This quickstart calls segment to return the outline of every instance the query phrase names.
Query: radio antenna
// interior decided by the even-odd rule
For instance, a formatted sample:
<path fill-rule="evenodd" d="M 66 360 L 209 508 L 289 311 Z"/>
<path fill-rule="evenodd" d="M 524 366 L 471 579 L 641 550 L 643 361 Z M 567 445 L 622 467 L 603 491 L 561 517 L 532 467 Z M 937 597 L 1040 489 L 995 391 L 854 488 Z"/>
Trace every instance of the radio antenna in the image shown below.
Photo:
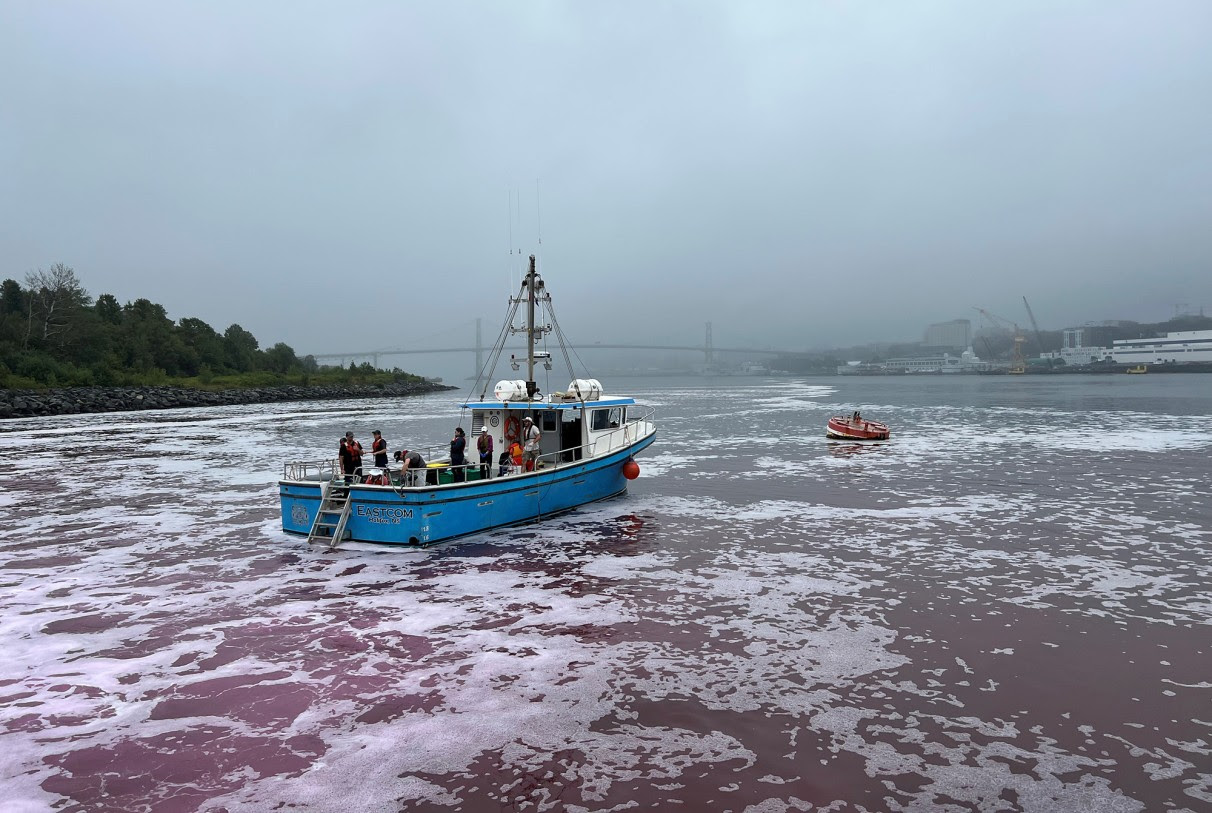
<path fill-rule="evenodd" d="M 513 281 L 513 238 L 512 234 L 513 216 L 513 199 L 512 190 L 507 189 L 508 251 L 507 269 L 509 276 L 509 284 L 508 295 L 512 296 L 514 288 Z"/>

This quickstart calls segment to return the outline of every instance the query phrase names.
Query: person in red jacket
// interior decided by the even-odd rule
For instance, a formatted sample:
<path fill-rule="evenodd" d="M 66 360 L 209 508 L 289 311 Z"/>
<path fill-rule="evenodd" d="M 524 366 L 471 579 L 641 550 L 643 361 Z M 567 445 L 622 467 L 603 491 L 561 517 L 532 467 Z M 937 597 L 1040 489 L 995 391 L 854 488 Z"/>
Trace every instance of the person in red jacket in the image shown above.
<path fill-rule="evenodd" d="M 352 431 L 347 431 L 341 445 L 340 452 L 342 469 L 347 483 L 352 482 L 354 478 L 361 474 L 363 448 L 359 442 L 355 439 Z"/>
<path fill-rule="evenodd" d="M 387 442 L 383 438 L 380 430 L 373 430 L 372 452 L 374 455 L 374 466 L 386 471 L 389 467 L 387 452 Z"/>

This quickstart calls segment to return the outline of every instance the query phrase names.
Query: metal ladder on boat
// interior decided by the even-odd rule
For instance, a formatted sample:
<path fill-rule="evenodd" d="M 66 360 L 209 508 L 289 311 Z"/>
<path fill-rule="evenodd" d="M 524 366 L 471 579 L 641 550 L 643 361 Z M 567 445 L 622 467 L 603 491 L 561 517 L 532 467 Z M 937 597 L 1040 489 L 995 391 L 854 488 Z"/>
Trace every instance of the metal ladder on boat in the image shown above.
<path fill-rule="evenodd" d="M 307 540 L 309 544 L 318 540 L 328 540 L 329 550 L 334 550 L 344 536 L 351 508 L 349 487 L 341 476 L 335 476 L 332 480 L 322 486 L 321 501 Z"/>

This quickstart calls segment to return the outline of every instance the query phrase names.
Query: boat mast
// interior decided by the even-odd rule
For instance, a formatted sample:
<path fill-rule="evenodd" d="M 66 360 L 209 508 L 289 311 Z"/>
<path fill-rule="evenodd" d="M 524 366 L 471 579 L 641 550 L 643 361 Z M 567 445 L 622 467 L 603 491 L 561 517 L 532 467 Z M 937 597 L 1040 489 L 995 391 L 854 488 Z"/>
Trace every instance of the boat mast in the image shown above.
<path fill-rule="evenodd" d="M 526 279 L 528 294 L 527 329 L 527 382 L 526 382 L 528 401 L 533 401 L 537 388 L 534 372 L 534 348 L 536 337 L 534 316 L 535 308 L 535 290 L 537 278 L 535 254 L 530 254 L 529 259 L 529 269 Z"/>

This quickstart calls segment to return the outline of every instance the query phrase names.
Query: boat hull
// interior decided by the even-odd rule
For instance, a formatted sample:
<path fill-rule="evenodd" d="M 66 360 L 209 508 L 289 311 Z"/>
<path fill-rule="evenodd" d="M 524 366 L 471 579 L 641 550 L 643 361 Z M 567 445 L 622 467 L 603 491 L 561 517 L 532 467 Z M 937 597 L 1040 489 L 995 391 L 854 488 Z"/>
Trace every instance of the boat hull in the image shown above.
<path fill-rule="evenodd" d="M 655 441 L 655 431 L 631 445 L 603 457 L 531 473 L 449 485 L 399 491 L 383 487 L 355 485 L 350 488 L 351 509 L 346 528 L 349 540 L 396 545 L 427 545 L 495 528 L 533 521 L 626 492 L 627 480 L 623 473 L 624 463 Z M 283 531 L 308 535 L 321 503 L 321 482 L 280 480 L 279 484 Z"/>
<path fill-rule="evenodd" d="M 887 425 L 874 421 L 860 420 L 855 422 L 848 418 L 835 417 L 828 419 L 826 437 L 830 439 L 845 440 L 887 440 L 890 436 L 890 431 Z"/>

